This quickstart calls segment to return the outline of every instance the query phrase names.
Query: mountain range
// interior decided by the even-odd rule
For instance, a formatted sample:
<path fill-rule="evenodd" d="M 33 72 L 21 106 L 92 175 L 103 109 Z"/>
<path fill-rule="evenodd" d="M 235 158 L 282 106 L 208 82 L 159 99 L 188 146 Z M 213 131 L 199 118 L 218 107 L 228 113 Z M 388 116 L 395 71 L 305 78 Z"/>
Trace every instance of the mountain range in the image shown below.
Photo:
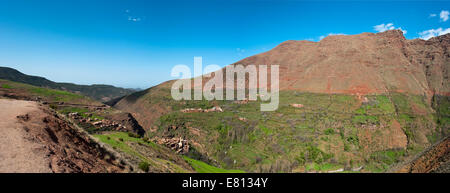
<path fill-rule="evenodd" d="M 169 81 L 143 91 L 137 92 L 127 96 L 115 103 L 114 107 L 132 113 L 140 124 L 149 131 L 150 137 L 167 138 L 180 137 L 189 141 L 196 158 L 211 164 L 229 169 L 238 169 L 255 172 L 268 172 L 319 171 L 341 168 L 362 168 L 367 172 L 385 171 L 395 163 L 402 161 L 449 134 L 450 57 L 450 33 L 427 40 L 416 39 L 406 40 L 401 30 L 389 30 L 381 33 L 364 33 L 356 35 L 335 35 L 327 37 L 318 42 L 306 41 L 286 41 L 269 51 L 247 58 L 230 65 L 279 65 L 280 73 L 280 102 L 278 110 L 271 112 L 260 112 L 258 101 L 192 101 L 186 100 L 176 101 L 171 98 L 170 89 L 174 81 Z M 219 106 L 224 112 L 214 112 L 204 111 Z"/>
<path fill-rule="evenodd" d="M 60 83 L 54 82 L 42 77 L 36 76 L 32 76 L 24 74 L 15 69 L 6 67 L 0 67 L 0 79 L 3 79 L 17 82 L 24 83 L 36 86 L 49 88 L 68 91 L 75 93 L 81 94 L 102 102 L 106 102 L 110 100 L 130 94 L 137 91 L 133 89 L 129 89 L 121 88 L 109 85 L 99 85 L 101 84 L 93 85 L 79 85 L 71 83 Z"/>
<path fill-rule="evenodd" d="M 450 86 L 449 81 L 450 33 L 427 40 L 416 39 L 406 40 L 401 30 L 389 30 L 381 33 L 364 33 L 356 35 L 335 35 L 327 37 L 318 42 L 290 40 L 282 43 L 271 50 L 242 60 L 229 65 L 279 65 L 280 75 L 279 108 L 274 111 L 260 111 L 261 101 L 241 100 L 174 100 L 171 95 L 172 80 L 142 91 L 137 91 L 105 85 L 94 85 L 88 86 L 54 82 L 41 77 L 29 76 L 10 68 L 0 68 L 0 107 L 11 109 L 0 111 L 9 119 L 2 124 L 22 124 L 27 134 L 46 137 L 38 143 L 44 143 L 49 151 L 57 152 L 49 157 L 53 160 L 40 169 L 59 172 L 275 172 L 450 172 L 448 148 L 450 129 Z M 84 146 L 79 146 L 68 138 L 77 139 Z M 35 159 L 41 162 L 49 162 L 40 155 Z M 15 101 L 10 98 L 34 101 Z M 32 106 L 36 107 L 33 111 L 27 110 Z M 16 114 L 11 115 L 12 108 Z M 71 156 L 66 158 L 67 151 Z"/>

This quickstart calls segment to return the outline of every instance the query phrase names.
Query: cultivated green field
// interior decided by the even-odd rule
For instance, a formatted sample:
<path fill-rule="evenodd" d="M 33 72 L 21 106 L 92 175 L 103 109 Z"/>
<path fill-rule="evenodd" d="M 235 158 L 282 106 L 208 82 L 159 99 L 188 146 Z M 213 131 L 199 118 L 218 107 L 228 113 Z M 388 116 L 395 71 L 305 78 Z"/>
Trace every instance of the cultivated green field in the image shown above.
<path fill-rule="evenodd" d="M 149 102 L 153 104 L 163 103 L 171 108 L 171 112 L 160 117 L 156 123 L 157 131 L 148 136 L 179 136 L 196 142 L 192 149 L 197 153 L 189 156 L 220 168 L 241 170 L 251 172 L 324 172 L 343 168 L 348 172 L 362 167 L 362 172 L 384 172 L 394 165 L 419 152 L 448 133 L 449 124 L 448 99 L 444 97 L 429 104 L 428 99 L 423 96 L 394 93 L 387 95 L 367 95 L 367 101 L 363 102 L 355 96 L 336 94 L 331 95 L 306 93 L 291 91 L 282 91 L 280 95 L 280 104 L 278 110 L 271 112 L 260 112 L 260 101 L 255 101 L 242 104 L 230 101 L 182 101 L 164 100 L 165 95 L 160 95 L 161 101 L 154 95 Z M 219 105 L 225 112 L 203 112 L 183 113 L 178 110 L 189 108 L 199 108 L 206 109 Z M 303 104 L 304 108 L 295 108 L 290 104 Z M 432 105 L 439 106 L 438 111 L 432 108 Z M 177 130 L 169 129 L 176 125 Z"/>

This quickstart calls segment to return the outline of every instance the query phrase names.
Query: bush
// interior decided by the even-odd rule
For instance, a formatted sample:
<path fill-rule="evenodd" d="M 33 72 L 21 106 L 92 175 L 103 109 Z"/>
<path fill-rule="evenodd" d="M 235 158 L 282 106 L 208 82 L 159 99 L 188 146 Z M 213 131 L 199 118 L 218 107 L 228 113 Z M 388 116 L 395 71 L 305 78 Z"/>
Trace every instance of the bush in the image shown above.
<path fill-rule="evenodd" d="M 308 155 L 308 159 L 313 162 L 319 163 L 319 164 L 331 158 L 332 156 L 332 154 L 328 154 L 323 152 L 318 148 L 314 146 L 310 145 L 308 145 L 307 148 Z"/>
<path fill-rule="evenodd" d="M 139 167 L 142 171 L 147 172 L 149 171 L 149 164 L 146 162 L 143 161 L 139 163 Z"/>
<path fill-rule="evenodd" d="M 359 144 L 359 138 L 356 136 L 350 136 L 347 138 L 347 142 L 351 143 L 358 146 Z"/>
<path fill-rule="evenodd" d="M 349 144 L 348 144 L 344 142 L 344 151 L 348 152 L 350 149 L 350 148 Z"/>
<path fill-rule="evenodd" d="M 324 132 L 324 134 L 329 135 L 335 134 L 334 133 L 334 129 L 332 128 L 328 128 L 330 129 L 326 129 Z"/>
<path fill-rule="evenodd" d="M 11 85 L 6 84 L 2 84 L 2 88 L 9 89 L 13 88 L 10 86 Z"/>
<path fill-rule="evenodd" d="M 378 117 L 374 116 L 366 115 L 357 115 L 353 117 L 352 120 L 353 123 L 362 125 L 365 124 L 379 124 L 379 122 Z"/>
<path fill-rule="evenodd" d="M 137 134 L 130 132 L 128 132 L 128 136 L 134 138 L 138 138 L 141 137 Z"/>

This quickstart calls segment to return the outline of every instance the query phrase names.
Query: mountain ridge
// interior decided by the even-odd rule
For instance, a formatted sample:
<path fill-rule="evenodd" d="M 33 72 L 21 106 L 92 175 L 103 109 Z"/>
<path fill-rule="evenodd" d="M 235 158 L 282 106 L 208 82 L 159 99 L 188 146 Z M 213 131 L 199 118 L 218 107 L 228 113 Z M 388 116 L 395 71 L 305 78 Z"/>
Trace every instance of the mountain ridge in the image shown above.
<path fill-rule="evenodd" d="M 345 94 L 354 95 L 361 99 L 363 95 L 374 94 L 388 94 L 394 92 L 426 96 L 429 105 L 435 95 L 450 96 L 450 83 L 448 78 L 450 74 L 450 52 L 447 48 L 450 44 L 450 34 L 443 35 L 426 40 L 416 39 L 408 40 L 403 36 L 403 32 L 399 30 L 389 30 L 381 33 L 365 33 L 354 35 L 339 35 L 327 36 L 319 42 L 289 40 L 282 43 L 269 51 L 245 58 L 229 65 L 264 65 L 279 64 L 280 74 L 280 91 L 294 91 L 329 94 Z M 151 115 L 147 113 L 146 107 L 139 105 L 147 99 L 166 89 L 167 93 L 175 80 L 171 80 L 142 91 L 124 97 L 120 100 L 113 103 L 115 107 L 135 114 L 139 121 L 147 128 L 152 125 L 155 116 L 160 110 L 162 114 L 169 112 L 167 108 L 157 105 Z M 204 83 L 210 78 L 203 78 Z M 270 77 L 270 69 L 267 76 Z"/>
<path fill-rule="evenodd" d="M 418 94 L 429 93 L 435 93 L 446 95 L 450 95 L 449 80 L 442 77 L 448 76 L 448 65 L 442 65 L 449 63 L 447 48 L 450 44 L 450 34 L 443 35 L 426 40 L 416 39 L 408 40 L 403 36 L 403 32 L 399 30 L 390 30 L 379 33 L 363 33 L 355 35 L 336 35 L 328 36 L 318 42 L 289 40 L 282 43 L 269 51 L 246 58 L 230 65 L 241 64 L 245 66 L 249 64 L 262 65 L 260 64 L 273 65 L 279 64 L 280 70 L 280 90 L 295 90 L 319 93 L 338 93 L 351 94 L 384 93 L 388 90 Z M 426 74 L 434 71 L 426 72 L 426 66 L 430 66 L 436 60 L 442 64 L 433 65 L 438 69 L 430 69 L 447 74 L 438 74 L 439 80 L 434 79 L 427 85 L 423 85 L 419 82 L 428 82 L 433 74 L 427 77 Z M 434 81 L 438 81 L 442 84 L 440 86 Z"/>
<path fill-rule="evenodd" d="M 110 100 L 125 96 L 132 93 L 137 90 L 131 89 L 127 89 L 104 84 L 80 85 L 72 83 L 61 83 L 52 81 L 47 79 L 43 77 L 37 76 L 27 75 L 13 68 L 7 67 L 0 67 L 0 79 L 4 79 L 12 81 L 24 83 L 29 84 L 36 86 L 68 91 L 84 95 L 92 98 L 102 102 L 106 102 Z"/>
<path fill-rule="evenodd" d="M 246 58 L 230 65 L 279 65 L 280 89 L 278 110 L 267 112 L 260 112 L 261 101 L 182 100 L 177 102 L 171 98 L 171 87 L 175 80 L 165 82 L 161 84 L 125 97 L 116 103 L 114 107 L 131 113 L 146 130 L 150 138 L 173 137 L 185 139 L 192 148 L 192 156 L 205 162 L 228 169 L 237 169 L 253 172 L 328 172 L 332 171 L 381 172 L 386 171 L 395 164 L 417 154 L 437 141 L 449 135 L 450 122 L 449 101 L 450 34 L 424 40 L 416 39 L 408 41 L 398 29 L 379 33 L 366 33 L 355 35 L 339 35 L 326 37 L 319 42 L 303 41 L 286 41 L 269 51 Z M 208 111 L 215 107 L 220 107 L 220 111 Z M 204 83 L 210 79 L 203 77 Z"/>

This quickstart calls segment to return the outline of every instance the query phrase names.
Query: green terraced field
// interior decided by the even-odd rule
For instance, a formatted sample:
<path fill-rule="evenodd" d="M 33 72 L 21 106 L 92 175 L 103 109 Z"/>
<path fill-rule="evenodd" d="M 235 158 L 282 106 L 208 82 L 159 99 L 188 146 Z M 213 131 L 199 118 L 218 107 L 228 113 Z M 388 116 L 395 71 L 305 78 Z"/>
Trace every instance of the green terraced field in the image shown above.
<path fill-rule="evenodd" d="M 208 153 L 209 159 L 216 160 L 221 168 L 230 169 L 240 169 L 245 171 L 258 172 L 326 171 L 338 167 L 350 169 L 365 166 L 365 171 L 377 172 L 386 171 L 391 166 L 418 152 L 422 148 L 430 144 L 433 139 L 438 139 L 448 132 L 448 121 L 444 120 L 449 117 L 445 111 L 440 115 L 436 114 L 423 96 L 418 96 L 395 93 L 388 95 L 367 95 L 368 103 L 362 103 L 355 96 L 335 94 L 333 95 L 305 93 L 290 91 L 282 91 L 280 95 L 280 104 L 278 110 L 271 112 L 260 112 L 260 101 L 250 102 L 246 104 L 238 104 L 228 101 L 185 101 L 159 100 L 174 110 L 159 118 L 155 124 L 159 131 L 152 133 L 148 136 L 180 136 L 186 139 L 190 139 L 204 146 L 199 147 L 193 146 L 194 150 L 204 154 Z M 390 141 L 389 134 L 395 131 L 397 122 L 408 142 L 401 148 L 396 145 L 397 141 Z M 197 113 L 181 113 L 179 109 L 190 108 L 208 108 L 216 105 L 220 106 L 225 112 Z M 386 151 L 399 153 L 394 159 L 379 153 Z M 190 128 L 201 130 L 201 135 L 193 134 Z M 294 108 L 290 104 L 303 104 L 304 108 Z M 171 130 L 167 128 L 174 125 L 181 129 Z M 436 119 L 442 120 L 441 127 L 436 124 Z M 155 96 L 151 103 L 156 104 L 158 100 Z"/>

